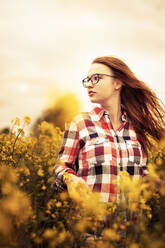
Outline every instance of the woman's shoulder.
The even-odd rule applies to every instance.
[[[73,118],[72,121],[68,122],[65,122],[65,130],[70,130],[70,131],[83,129],[84,127],[88,125],[88,123],[92,121],[91,119],[90,112],[82,112],[80,113]]]
[[[76,116],[75,117],[73,120],[75,123],[78,123],[85,120],[90,120],[91,118],[91,112],[82,112],[80,113]]]
[[[79,113],[74,119],[73,121],[77,123],[83,121],[97,121],[99,120],[101,115],[103,114],[104,110],[101,108],[97,106],[94,107],[88,111]]]

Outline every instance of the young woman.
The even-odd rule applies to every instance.
[[[87,77],[82,81],[83,85],[87,90],[91,102],[100,104],[100,107],[95,107],[91,112],[83,113],[78,116],[67,126],[64,134],[63,143],[59,154],[59,158],[62,163],[56,164],[54,168],[54,174],[57,182],[67,187],[69,194],[71,191],[71,182],[82,183],[90,190],[94,192],[100,192],[103,201],[108,202],[117,197],[116,187],[119,181],[119,171],[126,171],[132,176],[137,177],[141,177],[148,174],[147,167],[147,151],[151,146],[149,136],[157,140],[161,139],[163,134],[165,125],[164,116],[165,112],[157,97],[145,83],[139,80],[126,64],[118,58],[105,56],[94,59],[89,69]]]

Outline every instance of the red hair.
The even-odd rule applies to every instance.
[[[142,81],[138,79],[128,66],[121,60],[115,57],[103,56],[105,57],[99,57],[93,60],[92,64],[97,63],[103,64],[109,67],[113,72],[116,77],[122,81],[123,85],[120,93],[121,97],[121,103],[125,105],[126,110],[128,117],[131,121],[137,135],[137,137],[142,146],[145,153],[147,153],[147,149],[151,148],[152,144],[148,136],[150,136],[158,141],[162,138],[165,130],[165,111],[164,107],[161,102],[157,97],[155,93]]]

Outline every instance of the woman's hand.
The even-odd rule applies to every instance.
[[[65,172],[63,176],[63,180],[66,185],[67,185],[68,193],[71,198],[77,202],[81,202],[84,198],[88,197],[91,193],[91,191],[90,189],[84,180],[81,178],[72,174]]]

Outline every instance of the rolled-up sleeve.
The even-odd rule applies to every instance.
[[[62,179],[64,172],[68,171],[67,172],[72,174],[76,174],[73,167],[79,151],[79,133],[78,128],[76,122],[72,122],[70,123],[66,123],[65,126],[65,131],[64,133],[62,145],[58,156],[59,162],[54,167],[54,174],[55,178],[57,181],[62,183]]]

